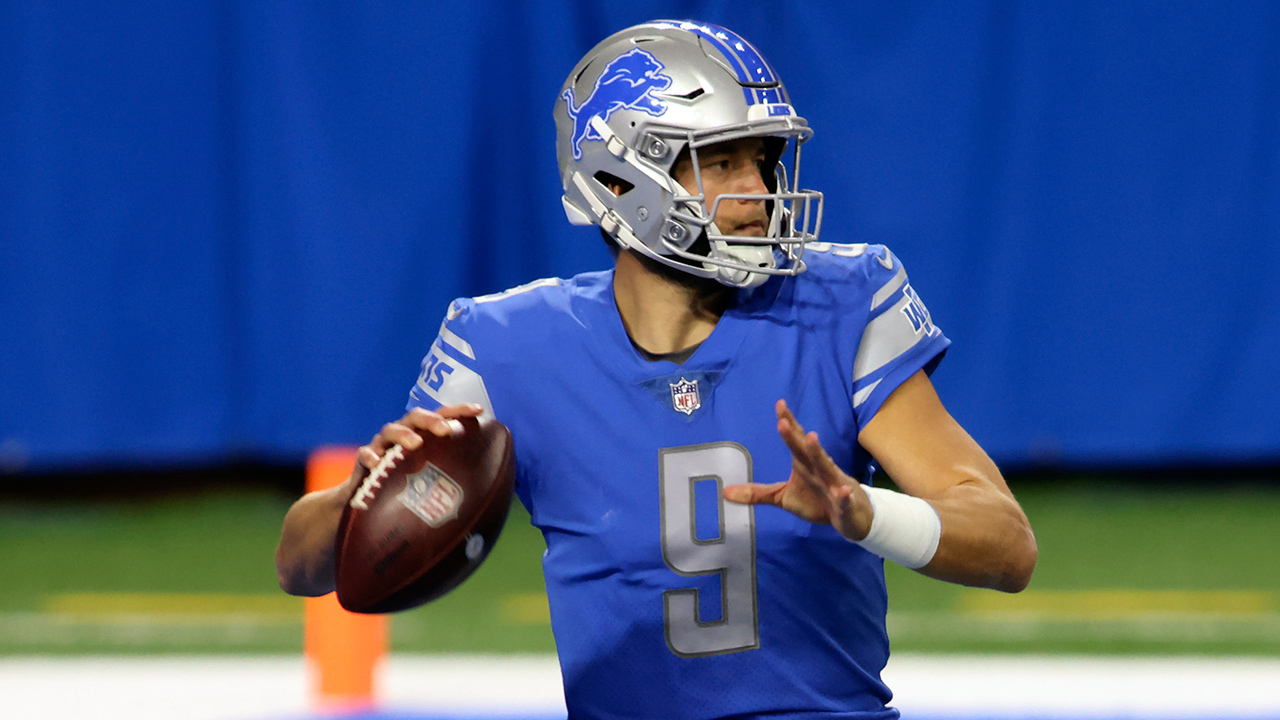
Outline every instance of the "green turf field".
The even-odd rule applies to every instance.
[[[1280,655],[1280,487],[1152,490],[1095,481],[1072,483],[1039,482],[1016,488],[1036,530],[1042,554],[1031,589],[1016,597],[946,585],[894,566],[889,567],[891,637],[896,650],[990,652],[1182,653]],[[272,558],[278,527],[290,499],[271,493],[238,491],[156,500],[78,504],[0,499],[0,654],[294,652],[302,646],[302,602],[276,590]],[[539,564],[542,541],[519,506],[488,563],[462,589],[430,606],[392,617],[393,649],[415,652],[553,652]]]

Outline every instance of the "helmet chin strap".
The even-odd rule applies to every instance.
[[[722,258],[728,257],[747,265],[755,267],[772,267],[773,259],[771,249],[763,247],[734,245],[717,241],[713,245],[715,254]],[[745,270],[704,264],[708,268],[715,267],[718,271],[717,279],[724,284],[740,288],[753,288],[764,284],[770,276],[764,273],[750,272]]]
[[[731,259],[748,267],[773,268],[775,264],[772,248],[767,246],[737,245],[722,241],[711,241],[711,255],[719,259]],[[768,280],[769,274],[759,273],[707,263],[703,263],[703,268],[716,271],[716,279],[723,284],[733,287],[748,289],[760,286]],[[708,234],[721,235],[720,231],[713,221],[707,228]]]

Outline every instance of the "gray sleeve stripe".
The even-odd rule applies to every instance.
[[[417,388],[443,406],[471,403],[476,403],[485,408],[481,418],[490,418],[494,416],[492,404],[482,377],[471,369],[461,365],[456,365],[438,389],[432,389],[422,377],[417,381]]]
[[[878,370],[912,348],[923,337],[901,311],[911,301],[904,295],[897,303],[869,323],[863,334],[854,364],[853,380],[855,383]]]
[[[876,381],[856,392],[853,397],[853,406],[855,409],[861,406],[870,396],[881,381],[882,380],[876,380]]]
[[[439,332],[440,339],[450,346],[470,359],[475,360],[475,355],[472,346],[446,327],[446,323],[442,322]]]
[[[899,265],[898,271],[892,279],[876,292],[871,301],[870,309],[873,310],[887,300],[902,287],[906,280],[906,275],[905,268]]]

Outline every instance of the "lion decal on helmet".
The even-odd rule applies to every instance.
[[[642,111],[656,117],[665,114],[668,105],[650,94],[671,87],[672,78],[662,73],[664,67],[652,54],[637,48],[612,60],[599,76],[592,93],[577,107],[572,86],[564,91],[563,98],[566,102],[568,114],[574,123],[572,142],[574,159],[582,159],[581,143],[587,140],[601,140],[600,136],[590,125],[590,119],[596,115],[606,122],[615,111],[625,108]]]

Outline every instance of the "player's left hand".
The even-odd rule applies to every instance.
[[[782,399],[776,405],[778,432],[793,455],[792,474],[786,482],[767,484],[750,483],[726,486],[722,493],[727,501],[744,504],[768,504],[780,507],[812,523],[833,525],[841,534],[854,541],[865,538],[870,529],[873,512],[868,498],[858,482],[841,470],[824,450],[816,432],[806,433]]]

